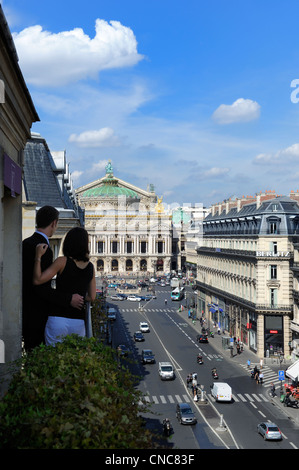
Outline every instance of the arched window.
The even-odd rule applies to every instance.
[[[104,261],[101,259],[100,258],[97,262],[97,270],[100,271],[104,271]]]
[[[114,259],[113,258],[111,265],[111,270],[114,271],[118,271],[118,260]]]
[[[142,259],[140,262],[140,270],[142,271],[146,271],[147,269],[147,263],[146,259]]]
[[[126,271],[132,271],[133,269],[133,263],[131,259],[127,259],[129,260],[126,260]]]

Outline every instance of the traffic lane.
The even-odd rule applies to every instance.
[[[284,436],[284,441],[283,448],[290,448],[289,446],[293,444],[298,445],[299,438],[298,437],[298,431],[295,424],[285,416],[280,407],[275,405],[274,401],[270,399],[267,389],[253,381],[250,377],[234,377],[227,382],[232,386],[233,392],[237,399],[241,400],[239,394],[247,398],[254,397],[258,398],[260,394],[264,396],[267,401],[261,400],[262,401],[254,400],[244,403],[252,412],[256,418],[257,424],[263,421],[270,421],[277,424]],[[234,404],[238,405],[241,403],[237,402]]]
[[[192,402],[191,397],[188,397],[195,412],[198,420],[197,424],[193,426],[182,425],[177,422],[176,413],[176,397],[182,398],[185,402],[186,391],[178,376],[173,381],[162,381],[158,374],[158,361],[173,361],[169,357],[163,344],[157,335],[154,330],[144,334],[145,342],[135,343],[133,346],[138,365],[138,375],[142,378],[139,383],[138,389],[151,400],[155,397],[159,400],[159,404],[154,403],[151,407],[153,413],[160,415],[161,421],[166,417],[170,418],[175,432],[171,438],[177,448],[191,449],[204,448],[216,448],[214,443],[215,437],[211,435],[210,431],[201,419],[196,407]],[[143,365],[140,363],[141,357],[141,351],[144,347],[148,347],[154,351],[156,358],[156,364],[151,364]],[[139,320],[140,316],[139,312],[124,311],[126,322],[126,326],[133,326],[131,334]],[[150,426],[152,418],[152,413],[147,413],[146,417]],[[151,315],[151,320],[146,316],[144,317],[151,326],[151,321],[155,315]],[[161,397],[165,399],[165,403],[161,404]],[[171,406],[166,400],[173,400]]]
[[[256,425],[262,420],[260,416],[254,416],[255,410],[251,408],[251,404],[241,405],[241,410],[242,418],[240,422],[240,406],[233,408],[234,404],[227,404],[219,403],[215,405],[219,413],[223,415],[227,424],[233,430],[233,434],[238,436],[238,444],[240,441],[240,446],[246,448],[249,446],[256,448],[265,448],[264,442],[259,437],[256,432]],[[168,343],[168,348],[171,352],[171,356],[178,357],[177,352],[172,346],[172,342],[180,352],[184,351],[184,355],[181,355],[180,368],[183,376],[184,367],[186,367],[186,358],[190,357],[190,351],[194,351],[195,346],[192,342],[192,334],[186,333],[182,334],[182,330],[174,328],[170,333],[170,328],[175,326],[167,315],[161,316],[154,315],[152,318],[156,328],[159,329],[159,334],[162,338],[168,331],[168,337],[172,339]],[[219,370],[223,380],[229,383],[234,377],[238,384],[240,381],[239,368],[236,364],[231,364],[227,361],[222,361]],[[198,366],[197,370],[189,365],[188,372],[198,371],[198,383],[205,383],[205,390],[209,393],[209,386],[213,381],[211,375],[211,369],[207,370],[204,366]],[[214,353],[215,350],[208,344],[204,344],[207,353]],[[248,420],[248,425],[244,427],[243,415],[246,419],[246,423]],[[226,375],[224,369],[228,371],[229,378],[224,379]],[[279,443],[279,447],[285,448],[284,444]],[[248,378],[244,375],[241,380]],[[155,324],[159,319],[159,326]],[[242,422],[241,426],[237,425]],[[179,359],[175,362],[179,363]],[[250,434],[248,437],[248,430]],[[192,352],[192,358],[194,357]]]

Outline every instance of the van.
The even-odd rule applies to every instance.
[[[169,380],[174,379],[174,370],[172,364],[168,362],[159,362],[159,373],[161,380]]]
[[[211,387],[211,394],[217,402],[218,401],[226,401],[231,402],[232,400],[232,390],[230,386],[226,383],[220,382],[216,382],[218,383],[214,383]]]

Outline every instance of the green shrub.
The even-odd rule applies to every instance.
[[[72,335],[54,347],[39,346],[24,358],[12,380],[8,391],[0,403],[0,448],[61,449],[140,449],[153,448],[152,435],[143,427],[139,412],[140,393],[134,389],[132,377],[125,367],[119,367],[112,350],[94,339],[80,338]]]

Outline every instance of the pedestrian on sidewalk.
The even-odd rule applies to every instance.
[[[247,360],[247,365],[248,369],[250,369],[251,363],[250,359]]]

